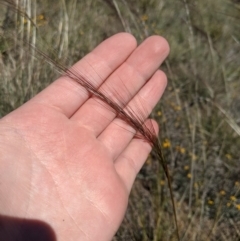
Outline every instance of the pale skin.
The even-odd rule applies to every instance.
[[[66,77],[61,77],[26,103],[0,120],[0,214],[8,216],[39,220],[48,224],[53,230],[58,241],[110,241],[118,229],[124,217],[128,202],[128,198],[136,175],[143,165],[151,149],[150,145],[142,140],[134,138],[134,132],[127,124],[115,117],[114,112],[89,96],[85,90],[74,81]],[[93,79],[95,84],[109,87],[113,86],[117,91],[124,84],[129,93],[120,95],[122,103],[128,103],[134,109],[134,102],[129,99],[139,98],[144,101],[145,118],[148,124],[147,117],[162,95],[167,83],[165,74],[158,69],[168,54],[169,46],[164,38],[157,36],[150,37],[138,46],[133,36],[126,33],[121,33],[113,36],[103,42],[81,60],[73,66],[74,70],[78,71],[89,79]],[[156,123],[152,122],[157,133],[158,128]]]

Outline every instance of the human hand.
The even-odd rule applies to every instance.
[[[62,76],[39,94],[19,108],[0,120],[0,214],[6,216],[43,221],[51,227],[59,241],[64,240],[87,240],[102,241],[111,240],[120,225],[125,213],[131,188],[135,178],[151,150],[150,145],[140,139],[134,139],[134,131],[121,120],[117,118],[113,112],[102,103],[94,98],[89,97],[87,91],[75,81],[66,76]],[[128,103],[132,110],[138,111],[133,100],[139,98],[144,101],[145,120],[164,92],[167,82],[164,73],[157,69],[169,52],[168,44],[163,38],[156,36],[146,39],[140,46],[136,47],[136,41],[130,34],[121,33],[111,37],[102,43],[80,61],[74,65],[73,69],[81,74],[101,88],[118,90],[122,103]],[[158,125],[153,123],[156,130]],[[109,96],[115,94],[107,92]]]

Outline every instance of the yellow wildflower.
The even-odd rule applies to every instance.
[[[223,190],[221,190],[220,193],[220,195],[224,196],[225,194],[226,196],[226,192]]]
[[[230,207],[231,205],[231,203],[229,201],[227,204],[227,207]]]
[[[173,107],[175,111],[180,111],[181,110],[181,106],[176,105]]]
[[[184,168],[184,170],[189,170],[189,166],[187,165],[185,165]]]
[[[226,154],[225,156],[228,160],[232,160],[232,158],[231,154]]]
[[[193,159],[191,160],[196,161],[197,160],[197,156],[195,154],[191,153],[188,155]]]
[[[141,18],[142,21],[147,21],[148,20],[148,16],[145,14],[146,15],[142,15]]]
[[[167,148],[171,147],[171,144],[169,139],[165,139],[163,143],[163,148]]]
[[[44,20],[45,18],[46,17],[42,14],[41,14],[37,16],[37,20]]]
[[[42,14],[41,14],[37,16],[33,19],[32,19],[37,25],[38,26],[42,26],[46,24],[47,22],[45,16]]]
[[[180,146],[178,146],[177,145],[176,150],[182,154],[185,154],[186,150],[186,149]]]
[[[230,200],[234,202],[238,199],[234,196],[230,196]]]
[[[161,116],[162,115],[161,111],[158,111],[157,114],[157,116]]]
[[[208,204],[211,205],[215,204],[214,203],[214,201],[212,200],[208,200]]]
[[[165,185],[165,181],[163,180],[161,180],[160,183],[161,186],[164,186]]]
[[[176,111],[180,111],[181,110],[181,106],[177,105],[173,102],[168,103],[170,104],[172,108]]]
[[[240,212],[240,204],[238,204],[234,206],[237,208]]]
[[[191,173],[188,173],[187,176],[190,180],[192,177]]]
[[[235,184],[235,186],[240,187],[240,182],[236,181]]]

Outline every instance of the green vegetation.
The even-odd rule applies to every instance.
[[[153,114],[154,118],[158,120],[161,128],[161,138],[165,156],[169,166],[177,209],[179,227],[182,240],[205,241],[236,241],[240,240],[240,166],[239,162],[240,152],[240,45],[240,2],[236,0],[138,0],[98,0],[78,1],[74,0],[48,1],[44,0],[37,4],[37,0],[29,1],[25,0],[25,9],[31,19],[21,17],[4,5],[0,7],[0,92],[0,117],[5,115],[22,104],[58,77],[53,67],[33,49],[29,49],[25,42],[30,42],[53,58],[59,58],[64,65],[70,66],[103,40],[117,32],[126,31],[131,32],[140,42],[147,37],[154,34],[162,35],[169,41],[171,48],[170,56],[161,68],[166,72],[169,80],[167,91]],[[162,172],[158,173],[159,165],[152,154],[139,174],[131,194],[128,211],[121,227],[114,240],[158,241],[176,240],[171,203],[167,184]],[[37,25],[37,31],[33,24]]]

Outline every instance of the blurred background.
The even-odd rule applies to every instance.
[[[169,82],[166,92],[152,115],[159,123],[163,150],[171,174],[178,219],[179,230],[182,241],[240,241],[240,235],[240,91],[240,0],[77,0],[43,1],[29,0],[0,1],[0,118],[21,105],[60,76],[56,66],[48,61],[39,51],[65,66],[68,67],[81,58],[102,41],[114,34],[123,31],[132,33],[140,43],[150,35],[161,35],[169,41],[171,52],[168,58],[160,68],[167,74]],[[173,211],[168,188],[163,172],[157,168],[159,164],[152,153],[138,176],[130,197],[128,209],[123,224],[113,240],[159,241],[176,240],[173,218]],[[29,44],[37,47],[29,49]]]

